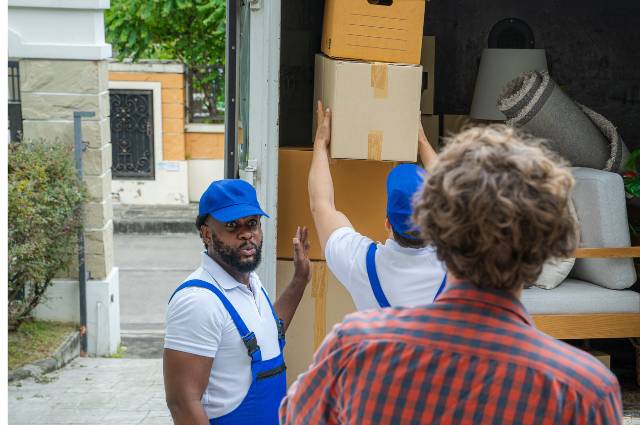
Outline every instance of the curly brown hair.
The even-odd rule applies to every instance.
[[[579,234],[577,224],[570,210],[570,194],[574,180],[564,161],[547,149],[542,139],[535,139],[503,124],[471,128],[449,139],[422,190],[417,193],[415,201],[414,222],[420,226],[424,240],[435,247],[439,258],[455,277],[469,281],[479,287],[509,291],[518,290],[522,285],[534,282],[540,273],[544,262],[551,258],[566,258],[576,249]]]

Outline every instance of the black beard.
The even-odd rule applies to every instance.
[[[212,234],[212,249],[219,257],[223,261],[229,266],[240,273],[247,273],[252,272],[257,268],[261,261],[262,241],[259,247],[251,242],[247,242],[238,248],[234,248],[225,244],[214,234]],[[248,248],[254,248],[256,252],[253,261],[246,262],[242,262],[239,251]]]

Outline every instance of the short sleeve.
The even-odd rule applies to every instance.
[[[200,288],[187,288],[177,293],[169,305],[167,310],[164,348],[206,357],[214,358],[219,347],[227,317],[223,306],[215,296],[207,290]]]
[[[364,265],[367,249],[373,241],[357,232],[352,227],[344,227],[336,230],[331,234],[327,242],[325,250],[325,256],[328,267],[334,275],[348,290],[352,290],[351,274],[356,263],[360,262]]]

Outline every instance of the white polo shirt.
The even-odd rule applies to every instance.
[[[165,348],[207,357],[214,358],[208,385],[202,398],[202,403],[209,418],[215,418],[225,415],[238,407],[246,395],[251,384],[251,359],[236,327],[229,314],[218,297],[208,289],[191,287],[179,291],[168,304],[166,320]],[[255,273],[251,274],[251,290],[233,278],[219,265],[203,251],[201,266],[185,280],[199,279],[217,286],[235,308],[250,331],[254,332],[264,361],[279,356],[278,330],[268,301],[261,289],[261,282]]]
[[[376,255],[376,268],[382,289],[391,306],[413,307],[432,303],[445,275],[445,270],[442,264],[437,258],[435,250],[431,247],[415,249],[401,246],[391,238],[383,244],[378,244]],[[326,263],[331,271],[350,293],[358,310],[380,308],[372,289],[366,269],[366,255],[372,240],[360,234],[350,227],[344,227],[334,231],[329,237],[325,250]]]

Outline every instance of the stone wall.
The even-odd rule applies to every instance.
[[[111,197],[111,154],[107,62],[103,60],[55,60],[21,59],[20,64],[23,126],[24,138],[53,140],[73,145],[74,138],[73,111],[93,111],[96,115],[92,118],[83,118],[83,140],[88,143],[83,155],[84,178],[90,198],[85,208],[86,265],[90,278],[99,280],[106,279],[113,269],[113,229]]]

